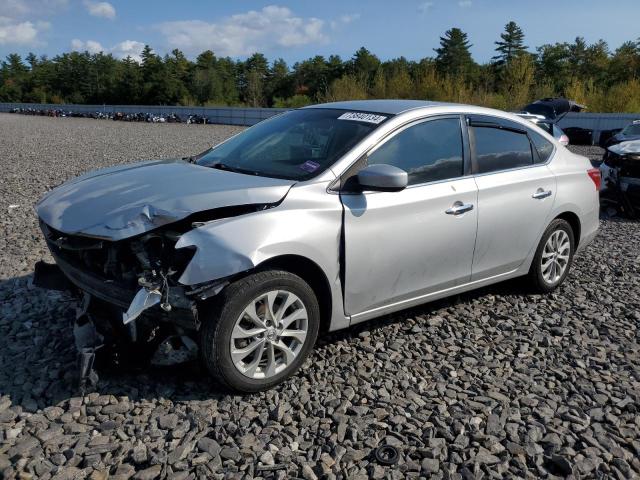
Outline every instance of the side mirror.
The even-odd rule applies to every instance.
[[[362,190],[391,192],[404,190],[408,183],[408,175],[406,171],[394,166],[386,164],[374,164],[366,167],[359,171],[357,175],[358,184]]]

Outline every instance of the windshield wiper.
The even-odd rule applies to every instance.
[[[237,170],[233,167],[221,162],[216,162],[218,163],[211,164],[210,167],[213,168],[226,171],[236,172]]]
[[[195,155],[183,157],[182,160],[186,161],[190,163],[196,164],[198,160],[207,154],[213,149],[209,148],[203,152],[200,153]]]
[[[261,174],[255,171],[247,170],[231,166],[222,162],[218,162],[211,165],[209,167],[218,169],[228,171],[236,173],[247,174],[257,176]]]

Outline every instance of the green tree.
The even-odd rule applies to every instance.
[[[169,84],[166,69],[164,64],[162,58],[155,54],[149,45],[145,45],[141,55],[142,62],[141,63],[142,87],[141,97],[145,104],[154,105],[166,104],[169,94]]]
[[[0,100],[7,102],[18,102],[22,100],[23,90],[26,85],[27,80],[28,68],[24,64],[21,57],[16,54],[10,54],[2,64],[0,70]]]
[[[469,43],[467,34],[460,29],[455,27],[446,31],[444,36],[440,38],[440,47],[433,50],[437,53],[436,62],[439,71],[447,75],[451,75],[467,77],[471,72],[475,63],[472,58],[470,51],[471,44]]]
[[[520,27],[513,21],[506,24],[504,32],[500,36],[502,40],[494,42],[496,46],[495,50],[498,54],[492,58],[497,65],[509,64],[512,59],[526,52],[528,47],[524,45],[524,33]]]
[[[255,53],[245,61],[242,67],[242,75],[241,79],[243,96],[245,101],[249,106],[256,107],[260,107],[264,106],[265,100],[265,86],[269,70],[268,62],[265,56],[259,53]]]
[[[537,60],[536,64],[537,72],[537,78],[543,82],[548,82],[553,86],[553,90],[557,92],[563,91],[569,82],[571,67],[569,61],[570,55],[569,44],[565,43],[557,43],[555,44],[546,44],[537,48]]]
[[[191,91],[196,100],[200,104],[204,104],[208,102],[223,101],[222,88],[222,83],[217,68],[217,60],[214,54],[210,49],[198,55],[193,70],[193,74],[191,86]]]
[[[640,78],[640,40],[637,41],[629,41],[622,44],[614,53],[611,59],[611,63],[608,76],[611,83],[620,83],[632,78]]]
[[[360,100],[368,98],[367,87],[361,79],[352,74],[347,74],[333,82],[321,99],[322,101],[329,102],[348,100]]]
[[[386,76],[383,68],[379,67],[374,76],[373,83],[371,90],[371,95],[375,98],[381,99],[387,97]]]
[[[164,68],[166,73],[165,84],[165,97],[161,103],[174,104],[193,104],[195,100],[188,88],[191,81],[193,66],[180,50],[174,49],[170,55],[165,56],[164,61]]]
[[[115,87],[115,97],[118,99],[113,102],[119,104],[136,104],[142,102],[142,77],[141,66],[128,55],[126,58],[121,61],[118,71]]]
[[[287,63],[281,58],[273,62],[267,74],[266,86],[265,90],[268,106],[273,106],[276,97],[281,99],[293,97],[295,94],[295,86],[293,77],[290,72]]]
[[[353,75],[362,83],[368,87],[370,86],[377,71],[381,63],[378,57],[373,54],[363,46],[353,56],[350,62],[349,71]]]
[[[507,109],[514,110],[522,108],[531,98],[531,90],[534,80],[535,68],[533,60],[529,54],[521,54],[512,58],[509,63],[504,66],[502,78],[502,94],[506,102]]]

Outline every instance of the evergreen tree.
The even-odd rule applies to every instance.
[[[494,42],[496,46],[495,50],[499,53],[492,58],[496,64],[500,65],[508,64],[514,58],[526,52],[527,46],[524,45],[524,34],[522,30],[514,21],[511,21],[505,25],[505,30],[500,36],[502,40]]]
[[[265,98],[265,86],[269,69],[267,58],[262,54],[256,53],[247,59],[243,66],[243,74],[241,78],[243,96],[245,101],[249,106],[256,107],[260,107],[264,106]]]
[[[166,104],[168,99],[167,96],[168,91],[166,82],[165,67],[162,58],[155,54],[149,45],[145,45],[141,55],[142,62],[141,63],[142,87],[141,97],[146,104],[153,105]]]
[[[118,99],[113,102],[119,104],[136,104],[142,102],[142,77],[141,66],[128,55],[120,64],[119,73],[118,71],[115,87],[115,97]]]
[[[359,81],[368,86],[372,84],[376,72],[381,64],[380,59],[364,47],[361,47],[354,55],[351,60],[350,65],[351,72]]]
[[[24,60],[17,54],[8,55],[0,64],[0,101],[16,102],[63,103],[239,105],[297,107],[321,100],[367,98],[419,98],[477,104],[506,109],[516,108],[529,99],[568,94],[589,105],[593,111],[637,111],[640,71],[640,41],[628,41],[611,53],[606,42],[600,40],[590,45],[580,36],[574,42],[548,44],[538,47],[536,56],[526,53],[522,31],[514,22],[509,22],[496,45],[496,61],[478,66],[472,59],[467,35],[458,28],[449,29],[441,39],[436,58],[425,58],[415,61],[400,57],[383,62],[366,48],[361,48],[346,62],[335,54],[327,58],[319,55],[297,62],[291,70],[281,58],[270,64],[264,55],[256,53],[245,61],[216,57],[212,51],[202,52],[193,62],[177,49],[161,57],[146,45],[138,62],[132,58],[118,59],[107,53],[71,52],[49,58],[31,53]]]
[[[268,72],[267,78],[266,93],[267,99],[269,106],[273,106],[276,98],[283,99],[292,97],[295,93],[294,83],[293,78],[289,71],[289,68],[283,59],[279,59],[274,61]]]
[[[474,64],[470,51],[471,44],[469,43],[467,34],[460,29],[455,27],[446,31],[444,36],[440,38],[440,47],[433,50],[437,53],[436,64],[440,72],[449,75],[460,76],[468,76],[473,68]]]

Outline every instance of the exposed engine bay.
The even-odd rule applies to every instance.
[[[38,262],[34,276],[34,284],[41,287],[71,292],[79,301],[74,328],[75,341],[79,354],[80,386],[83,391],[94,386],[98,379],[93,365],[97,355],[107,357],[112,364],[149,364],[163,366],[186,362],[196,359],[198,350],[196,334],[200,328],[199,307],[203,302],[220,292],[232,277],[194,285],[182,285],[177,280],[195,253],[195,247],[175,248],[177,242],[184,233],[212,221],[266,209],[268,204],[222,208],[197,213],[183,220],[134,237],[115,241],[79,235],[70,235],[54,229],[41,220],[40,226],[56,265]]]

